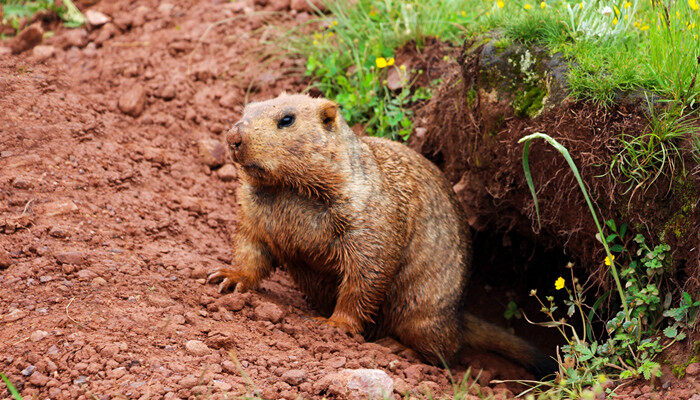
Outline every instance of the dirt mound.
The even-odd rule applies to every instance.
[[[408,143],[437,164],[451,180],[474,229],[487,235],[508,236],[505,245],[522,241],[548,249],[563,249],[565,254],[599,282],[609,282],[602,247],[595,238],[597,232],[583,196],[565,160],[556,150],[543,142],[531,144],[530,163],[541,211],[541,228],[537,225],[533,200],[526,184],[522,167],[522,145],[517,142],[522,136],[539,131],[548,134],[567,147],[578,167],[601,218],[629,223],[632,230],[656,241],[664,241],[671,245],[677,281],[682,282],[691,290],[700,288],[700,256],[696,246],[700,231],[700,180],[697,173],[660,178],[654,183],[632,192],[606,172],[607,166],[623,145],[616,139],[624,134],[639,135],[649,123],[640,98],[626,97],[607,109],[569,100],[566,96],[565,61],[542,50],[518,45],[503,46],[497,39],[484,42],[468,42],[457,56],[458,62],[430,102],[417,113],[416,132]],[[539,271],[550,271],[564,266],[540,260]],[[697,172],[697,163],[686,153],[685,170]]]

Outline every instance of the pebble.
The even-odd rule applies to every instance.
[[[77,205],[71,200],[60,200],[46,203],[40,207],[41,214],[45,216],[55,216],[70,213],[78,210]]]
[[[212,381],[213,386],[217,388],[223,392],[227,392],[231,390],[232,389],[232,385],[222,380],[216,380],[216,379]]]
[[[46,45],[39,45],[34,48],[32,52],[35,59],[40,62],[48,59],[54,56],[56,49],[54,46]]]
[[[689,376],[696,376],[700,374],[700,363],[690,363],[686,368],[686,374]]]
[[[101,286],[107,284],[107,282],[104,278],[97,276],[99,277],[95,277],[92,281],[92,285],[95,286]]]
[[[98,27],[104,25],[112,19],[100,11],[92,10],[87,10],[84,14],[89,24],[94,27]]]
[[[210,167],[214,168],[222,166],[226,160],[226,148],[221,142],[211,139],[203,139],[198,142],[199,157],[202,163]]]
[[[225,182],[229,182],[237,179],[237,171],[235,167],[231,164],[226,164],[223,166],[218,170],[217,171],[217,175],[221,180]]]
[[[174,85],[170,84],[166,84],[166,85],[160,87],[154,94],[156,97],[161,98],[165,100],[171,100],[176,97],[176,89]]]
[[[181,379],[179,383],[181,387],[189,389],[197,385],[198,381],[196,377],[192,375],[188,375]]]
[[[88,256],[86,252],[76,251],[70,251],[68,252],[64,252],[56,254],[55,255],[56,260],[61,264],[83,265],[87,262]]]
[[[394,391],[394,382],[384,371],[376,369],[344,369],[336,373],[324,376],[314,384],[314,389],[318,392],[325,390],[330,394],[334,394],[343,398],[387,398]]]
[[[139,116],[144,110],[146,102],[146,92],[143,86],[144,85],[136,84],[120,96],[118,103],[118,107],[122,112],[135,118]]]
[[[211,353],[212,351],[206,344],[201,341],[197,340],[190,340],[185,344],[185,348],[188,353],[194,356],[198,356],[198,357],[206,355]]]
[[[273,303],[266,302],[262,302],[255,308],[254,313],[258,320],[267,321],[272,323],[276,323],[280,321],[284,314],[283,310],[277,305]]]
[[[21,371],[21,373],[22,375],[27,376],[27,377],[32,375],[36,369],[34,365],[30,365]]]
[[[41,330],[35,330],[30,336],[30,340],[33,342],[38,342],[47,337],[49,334],[48,332]]]
[[[232,311],[236,312],[241,310],[245,307],[246,303],[246,299],[238,293],[229,293],[217,299],[217,304],[219,308],[223,308]]]
[[[240,100],[239,101],[240,96],[233,92],[229,92],[221,97],[219,100],[219,104],[223,107],[227,108],[232,109],[237,105],[239,104]]]
[[[34,24],[27,27],[18,34],[9,44],[13,54],[18,54],[31,49],[42,42],[43,36],[43,31],[39,24]]]
[[[74,46],[80,48],[85,47],[88,43],[88,33],[85,29],[82,28],[78,29],[71,29],[67,30],[63,37],[65,41],[65,47]]]
[[[9,253],[1,246],[0,247],[0,269],[4,269],[7,268],[13,264],[13,261]]]
[[[308,374],[304,370],[296,369],[292,369],[284,372],[281,377],[282,381],[283,381],[293,386],[297,386],[306,380]]]
[[[46,386],[49,380],[49,378],[45,375],[37,371],[38,372],[35,372],[30,376],[29,381],[32,385],[40,387]]]

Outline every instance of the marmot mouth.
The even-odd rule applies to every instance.
[[[241,165],[246,173],[254,177],[261,177],[264,175],[265,171],[263,168],[258,165],[254,163],[248,163],[246,164],[241,164]]]

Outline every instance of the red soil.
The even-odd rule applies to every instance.
[[[265,7],[246,2],[176,0],[171,3],[120,0],[91,6],[113,18],[107,25],[86,31],[57,28],[56,35],[43,41],[56,49],[47,59],[40,50],[0,56],[0,210],[0,368],[27,398],[75,399],[146,398],[235,398],[257,394],[266,399],[337,397],[336,388],[324,378],[344,368],[379,368],[393,378],[395,398],[406,392],[452,394],[448,371],[421,363],[412,352],[388,343],[384,346],[348,336],[310,320],[315,314],[284,272],[277,272],[257,293],[220,295],[203,281],[208,271],[231,262],[231,235],[236,225],[235,178],[203,164],[196,145],[200,139],[220,139],[221,132],[239,117],[244,102],[304,89],[305,83],[293,72],[303,65],[302,61],[270,57],[261,43],[275,30],[285,29],[312,18],[307,12],[271,14],[272,4]],[[471,355],[473,369],[487,368],[480,380],[523,376],[521,370],[494,357]],[[511,392],[503,385],[474,386],[470,392],[511,397]],[[465,366],[452,371],[458,380],[464,376]]]

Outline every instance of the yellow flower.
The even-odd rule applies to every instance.
[[[629,8],[632,4],[631,2],[627,1],[626,1],[623,6],[624,6],[625,9]]]
[[[314,40],[313,43],[313,45],[319,45],[319,41],[318,40]]]
[[[394,65],[395,61],[394,57],[392,57],[387,60],[387,66],[391,66]]]
[[[579,5],[579,9],[583,9],[584,4],[582,0],[581,3]]]
[[[498,0],[496,4],[498,8],[503,8],[504,6],[504,2],[502,0]]]
[[[604,260],[605,265],[610,266],[614,260],[615,258],[614,254],[613,256],[612,254],[610,259],[607,255]],[[645,25],[647,28],[648,29],[648,25]]]
[[[642,31],[648,30],[649,29],[649,25],[647,24],[644,25],[639,28]]]
[[[618,23],[618,19],[616,16],[613,21],[613,25],[617,25]]]
[[[688,3],[691,9],[696,10],[696,11],[700,9],[700,5],[699,5],[697,0],[688,0]]]
[[[525,10],[529,10],[533,7],[528,3],[525,3],[527,4],[523,4],[525,5],[523,6]]]
[[[564,288],[565,286],[565,280],[563,277],[559,277],[555,282],[555,288],[556,290],[560,290]]]
[[[547,8],[545,7],[547,6],[545,1],[543,1],[540,3],[540,7],[543,9]]]
[[[377,67],[381,69],[387,67],[387,60],[383,57],[379,57],[375,59],[375,63]]]
[[[465,11],[461,11],[461,15],[462,17],[466,17],[467,15]]]
[[[695,22],[691,22],[693,23],[688,23],[688,29],[690,30],[694,29],[696,25]]]
[[[613,6],[614,10],[617,16],[621,15],[620,14],[620,11],[618,7],[614,5]]]
[[[600,374],[599,376],[598,374],[597,380],[601,383],[605,383],[608,379],[606,375],[604,374]]]
[[[634,24],[635,27],[638,28],[640,27],[640,24],[637,20]]]
[[[336,20],[335,19],[332,23],[332,25],[337,26],[338,25],[338,21]]]
[[[406,66],[403,64],[398,68],[402,71],[406,71]]]
[[[624,20],[627,20],[628,19],[628,15],[626,13],[624,16]]]

